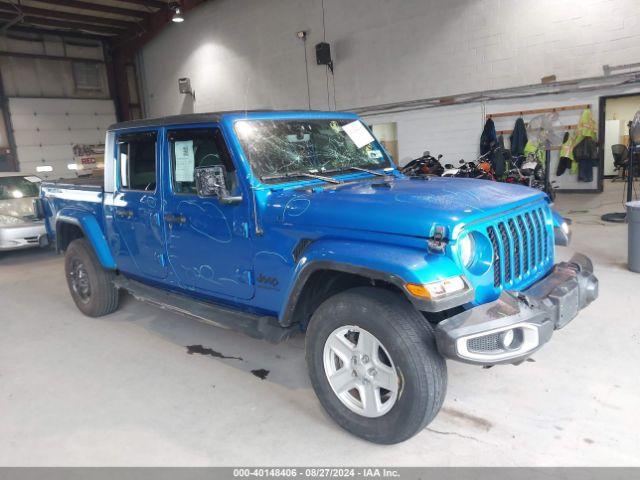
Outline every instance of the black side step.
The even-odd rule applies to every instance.
[[[136,281],[119,276],[114,282],[116,287],[126,290],[135,298],[149,304],[155,305],[161,308],[193,317],[203,322],[227,329],[239,331],[257,339],[262,339],[276,344],[289,338],[297,327],[281,327],[276,317],[254,315],[238,311],[218,305],[193,299],[180,294],[149,286]]]

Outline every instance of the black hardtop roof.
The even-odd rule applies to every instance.
[[[261,109],[259,110],[237,110],[214,112],[174,115],[162,117],[127,121],[116,123],[109,126],[107,130],[114,130],[147,127],[160,127],[194,123],[205,122],[219,122],[224,115],[235,114],[252,114],[269,113],[278,112],[275,110]],[[284,113],[320,113],[316,110],[280,110]]]

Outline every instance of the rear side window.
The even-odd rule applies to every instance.
[[[156,188],[156,152],[157,132],[154,131],[120,136],[118,140],[120,183],[121,188],[125,190],[154,191]]]

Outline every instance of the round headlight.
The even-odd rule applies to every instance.
[[[475,243],[474,239],[472,235],[466,235],[459,239],[459,249],[458,249],[461,262],[467,268],[471,266],[473,262],[474,258]]]

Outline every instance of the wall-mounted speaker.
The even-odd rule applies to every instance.
[[[331,56],[330,44],[325,42],[321,42],[315,45],[317,65],[328,65],[330,69],[333,73],[333,64]]]

